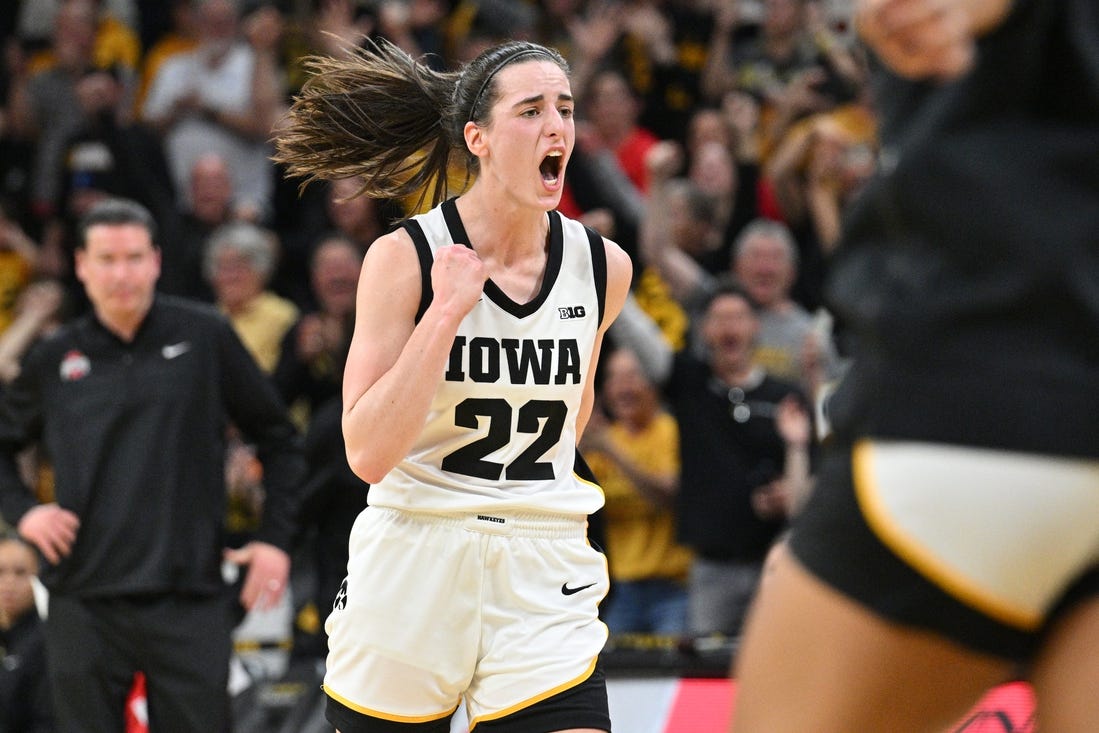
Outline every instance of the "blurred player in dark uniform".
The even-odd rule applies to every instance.
[[[1099,664],[1092,650],[1099,644],[1099,419],[1099,81],[1099,8],[1093,0],[861,0],[856,25],[880,63],[875,91],[882,122],[881,171],[851,210],[828,292],[832,306],[859,336],[856,363],[831,404],[835,448],[824,464],[816,490],[765,582],[734,671],[740,682],[734,732],[943,731],[991,687],[1024,668],[1036,690],[1042,731],[1079,731],[1099,729]]]

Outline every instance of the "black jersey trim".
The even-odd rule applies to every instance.
[[[605,245],[602,236],[589,227],[585,227],[590,246],[594,280],[598,304],[599,325],[602,325],[605,317],[607,283],[608,279],[607,262]]]
[[[540,289],[533,299],[523,304],[517,303],[509,297],[490,279],[485,282],[484,291],[487,297],[502,309],[517,318],[524,318],[533,314],[546,302],[561,270],[563,254],[563,235],[560,215],[555,211],[549,211],[549,243],[546,268]],[[457,209],[454,199],[449,199],[440,206],[448,229],[454,242],[472,246]]]
[[[415,318],[416,324],[420,321],[433,299],[433,292],[431,284],[431,271],[434,259],[432,251],[425,234],[419,222],[414,219],[409,219],[403,222],[402,226],[412,239],[416,249],[421,271],[421,292],[420,303]]]

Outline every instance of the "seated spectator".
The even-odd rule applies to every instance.
[[[374,240],[386,232],[389,226],[385,215],[394,213],[384,202],[366,196],[358,195],[361,185],[359,180],[352,178],[329,181],[326,198],[326,210],[329,220],[336,231],[351,240],[364,253]]]
[[[226,314],[239,337],[265,373],[272,373],[278,360],[284,336],[298,319],[299,311],[294,304],[266,289],[278,256],[278,242],[271,232],[246,222],[232,222],[217,229],[211,236],[204,254],[204,271],[214,293],[217,306]]]
[[[207,153],[198,157],[192,165],[188,181],[189,194],[174,218],[175,226],[168,234],[168,240],[162,249],[163,255],[162,275],[157,287],[162,291],[211,302],[215,299],[203,271],[204,252],[210,235],[221,226],[241,219],[248,209],[241,211],[235,207],[235,193],[232,173],[225,158],[216,153]]]
[[[602,617],[612,633],[649,633],[678,636],[686,632],[687,593],[686,580],[691,560],[691,552],[676,542],[675,498],[679,488],[679,458],[678,429],[674,418],[661,406],[660,395],[639,364],[636,355],[627,348],[610,353],[603,366],[602,404],[610,420],[596,409],[584,432],[581,448],[606,497],[604,513],[606,549],[613,589]]]
[[[46,656],[40,618],[36,605],[32,579],[38,574],[38,557],[36,551],[15,533],[0,534],[0,731],[7,733],[50,733],[55,730],[46,669]]]
[[[287,221],[279,231],[283,250],[271,288],[305,308],[317,306],[308,275],[315,246],[322,238],[335,235],[348,239],[362,254],[380,236],[391,228],[392,223],[404,215],[398,202],[359,195],[361,181],[355,177],[324,181],[323,185],[309,186],[300,198],[295,192],[293,200],[286,200],[287,213],[294,213],[294,222]]]

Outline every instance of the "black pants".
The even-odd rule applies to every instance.
[[[51,595],[45,633],[50,681],[58,733],[119,733],[124,730],[124,704],[136,671],[145,672],[150,733],[226,733],[229,729],[228,669],[231,650],[231,624],[226,599],[219,597],[184,597],[162,594],[149,596],[102,599],[80,599]]]

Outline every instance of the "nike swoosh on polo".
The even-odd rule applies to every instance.
[[[168,360],[174,359],[182,355],[190,350],[191,346],[190,342],[185,341],[174,344],[171,344],[163,346],[161,352],[163,357]]]
[[[561,593],[566,596],[574,594],[596,585],[596,583],[589,583],[589,584],[573,588],[568,587],[567,583],[564,583],[561,588]]]

